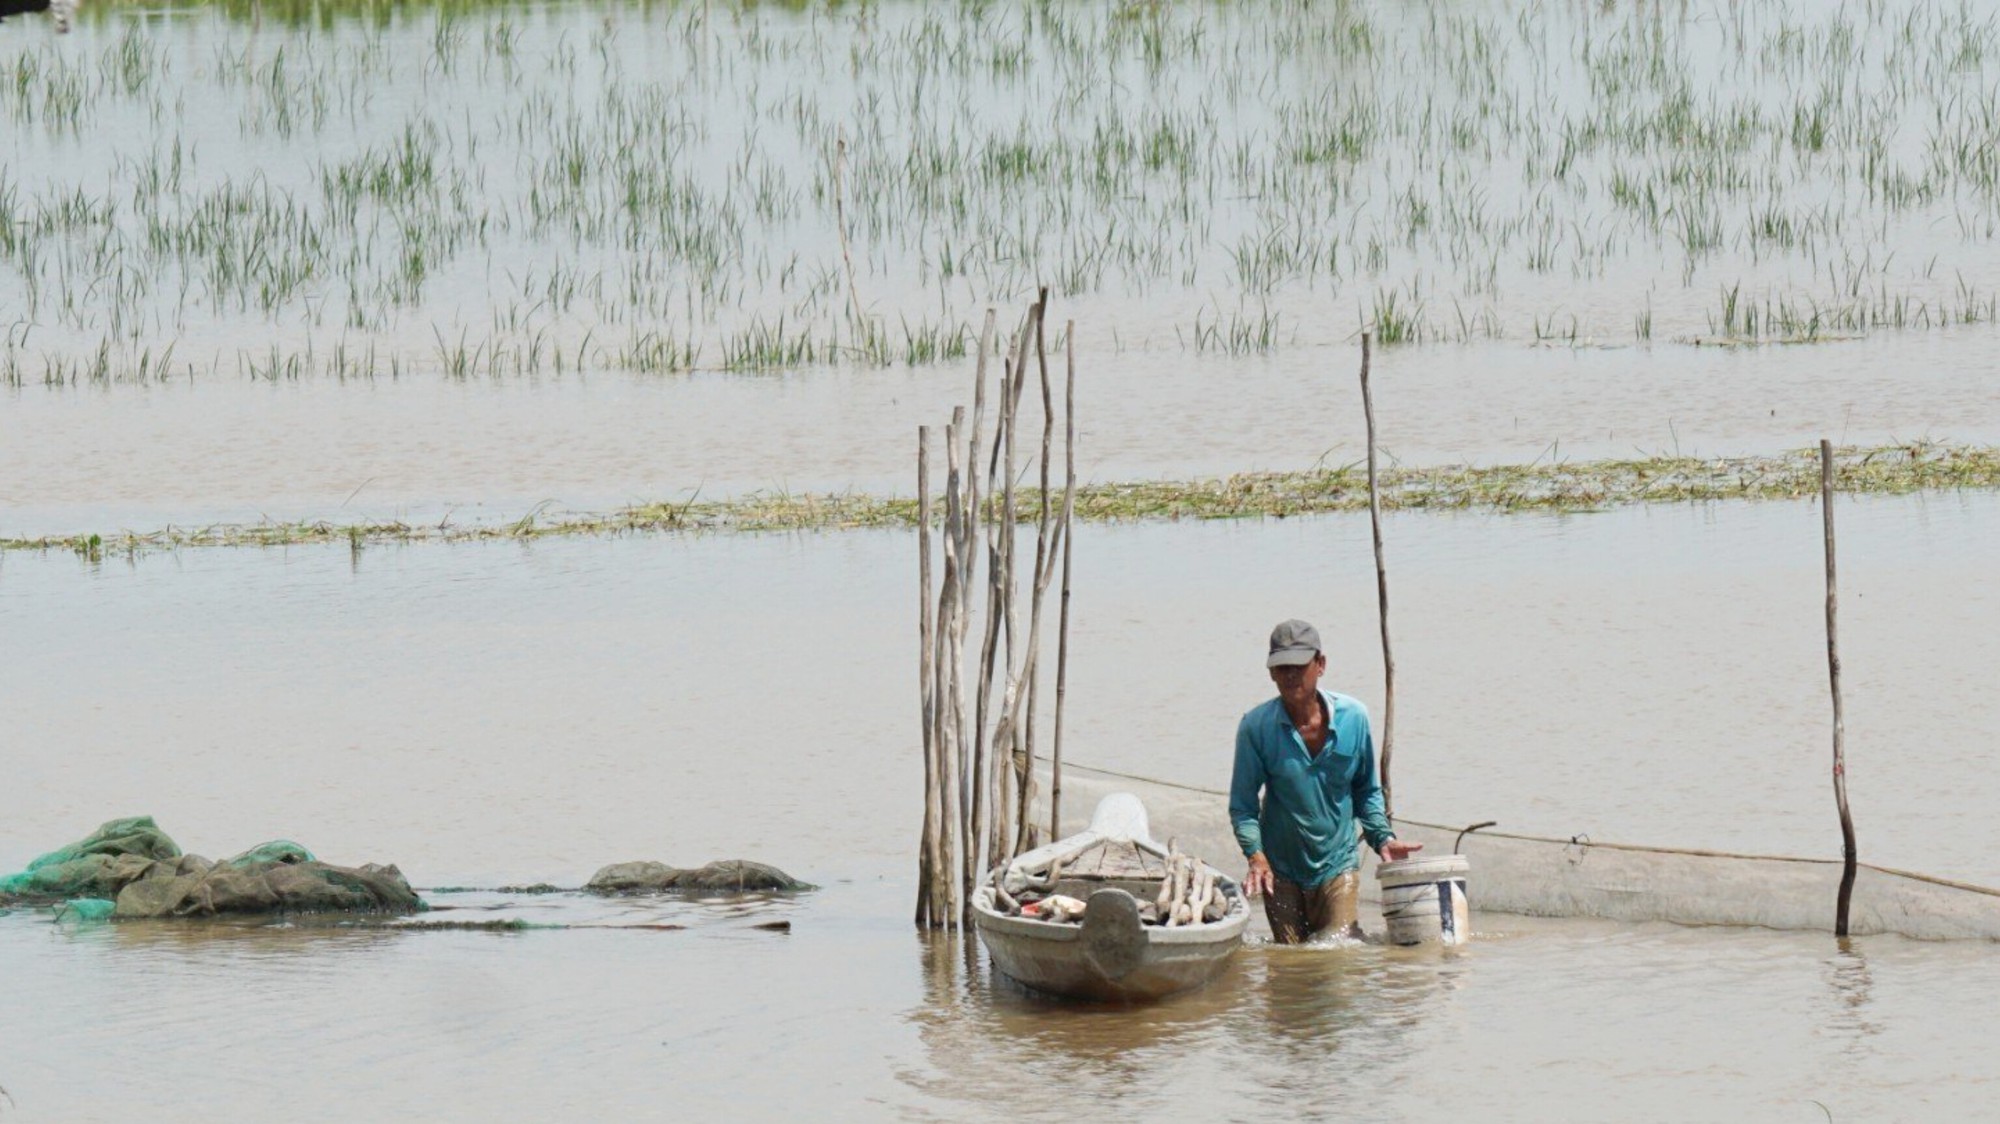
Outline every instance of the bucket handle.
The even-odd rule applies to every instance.
[[[1462,842],[1466,835],[1490,827],[1497,826],[1499,822],[1490,820],[1471,824],[1460,831],[1454,843],[1454,854],[1459,853]]]

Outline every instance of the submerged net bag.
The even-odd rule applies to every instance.
[[[813,889],[810,885],[796,880],[778,868],[746,860],[721,860],[696,868],[676,868],[663,863],[647,861],[613,864],[597,871],[584,888],[587,892],[609,895],[671,892],[738,891],[797,891]]]
[[[85,839],[37,857],[20,873],[0,876],[0,898],[34,902],[50,902],[72,898],[109,898],[147,862],[178,859],[183,852],[147,815],[108,821]]]
[[[326,912],[415,912],[426,907],[395,866],[342,867],[318,861],[308,849],[289,841],[271,841],[219,862],[185,854],[146,816],[108,822],[86,839],[38,858],[20,873],[0,877],[0,900],[44,904],[90,899],[113,902],[112,915],[117,918],[193,917],[239,914]]]
[[[239,914],[326,912],[415,912],[426,907],[395,866],[340,867],[315,861],[244,861],[241,857],[193,870],[177,869],[160,862],[118,891],[114,916],[118,918],[198,917]]]

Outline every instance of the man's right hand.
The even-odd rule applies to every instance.
[[[1249,857],[1248,862],[1248,870],[1244,883],[1244,889],[1247,896],[1252,897],[1271,892],[1274,887],[1274,874],[1265,855],[1260,852]]]

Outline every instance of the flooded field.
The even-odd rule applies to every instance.
[[[1625,12],[1582,5],[921,6],[531,5],[197,7],[167,14],[119,2],[89,5],[71,36],[17,23],[1,41],[0,281],[12,295],[0,365],[0,532],[32,536],[227,520],[514,519],[544,503],[581,510],[764,490],[907,491],[910,430],[957,402],[985,308],[1015,309],[1046,283],[1080,334],[1085,478],[1124,479],[1343,463],[1359,457],[1353,338],[1372,327],[1378,356],[1384,447],[1404,462],[1767,452],[1813,441],[1998,440],[1994,128],[2000,25],[1958,5],[1684,4]],[[1275,443],[1265,419],[1305,395],[1325,404],[1325,427]]]
[[[945,5],[473,4],[411,9],[363,2],[156,13],[117,1],[87,15],[71,38],[9,33],[0,111],[15,127],[0,196],[0,259],[23,290],[0,370],[10,382],[156,381],[190,376],[375,378],[427,370],[456,377],[929,362],[963,356],[987,303],[1027,298],[1038,283],[1083,301],[1090,347],[1252,354],[1338,340],[1371,323],[1386,343],[1497,338],[1590,341],[1817,339],[1884,328],[1930,330],[1994,320],[2000,167],[1995,161],[2000,24],[1968,7],[1925,0],[1850,6],[1764,2],[1619,10],[1587,5]]]
[[[2000,18],[1951,2],[1148,4],[269,3],[168,9],[102,0],[60,38],[39,18],[0,25],[0,540],[276,521],[503,525],[549,513],[802,493],[909,496],[916,432],[966,401],[985,310],[1009,320],[1046,284],[1054,329],[1076,319],[1080,474],[1098,485],[1353,465],[1366,449],[1355,370],[1369,330],[1383,451],[1405,467],[1777,454],[1814,443],[2000,445]],[[44,910],[0,912],[0,1121],[524,1116],[1068,1119],[1116,1113],[1218,1118],[1935,1120],[1985,1112],[2000,1074],[1981,1026],[2000,973],[1987,946],[1485,916],[1462,951],[1250,947],[1216,987],[1145,1011],[1050,1005],[993,976],[975,945],[911,931],[921,799],[914,532],[583,534],[514,542],[118,550],[0,549],[0,873],[117,815],[152,814],[189,851],[218,856],[284,836],[338,863],[398,862],[416,887],[576,886],[608,862],[753,857],[822,886],[802,898],[647,902],[446,892],[431,900],[574,929],[499,933],[215,925],[55,925]],[[1386,528],[1398,662],[1397,795],[1403,815],[1557,837],[1833,857],[1819,508],[1777,501],[1644,505],[1577,514],[1391,513]],[[1258,657],[1271,622],[1299,614],[1328,637],[1331,685],[1379,706],[1382,690],[1367,516],[1080,525],[1066,749],[1076,762],[1209,789],[1224,786],[1235,717],[1270,691]],[[1968,490],[1839,499],[1849,787],[1865,861],[2000,886],[1992,676],[2000,654],[2000,491]]]

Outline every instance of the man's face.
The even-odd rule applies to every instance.
[[[1311,661],[1305,664],[1280,666],[1268,669],[1270,676],[1282,699],[1289,705],[1303,705],[1315,696],[1318,683],[1326,667],[1325,653],[1317,653]]]

